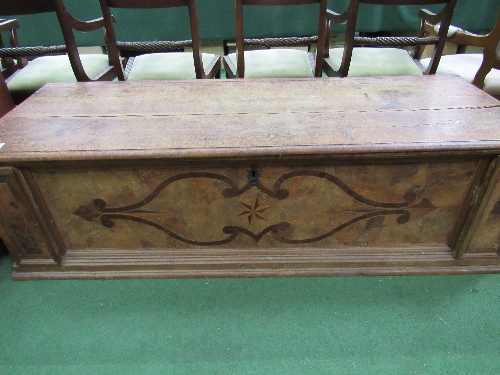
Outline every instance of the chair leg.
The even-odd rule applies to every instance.
[[[1,258],[8,253],[7,247],[5,245],[1,239],[0,237],[0,258]]]
[[[237,76],[236,68],[232,62],[227,56],[223,56],[223,66],[225,70],[226,74],[226,78],[236,78]]]
[[[223,55],[226,56],[230,53],[229,52],[228,40],[224,39],[223,42]]]

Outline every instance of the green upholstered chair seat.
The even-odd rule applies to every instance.
[[[191,52],[171,52],[169,53],[155,53],[142,55],[135,57],[131,70],[128,77],[128,81],[151,80],[165,80],[188,79],[196,79],[193,55]],[[205,70],[216,56],[216,55],[202,53],[202,62]]]
[[[306,78],[314,76],[312,70],[308,54],[306,51],[291,49],[268,49],[264,50],[244,51],[245,69],[245,78]],[[237,65],[236,53],[227,55],[236,67]]]
[[[452,25],[450,25],[448,29],[447,36],[448,38],[452,37],[458,33],[459,32],[464,30],[460,28]],[[439,23],[434,26],[434,31],[437,35],[439,33],[440,25],[440,23]]]
[[[458,54],[454,55],[448,55],[442,56],[436,74],[450,74],[459,76],[470,82],[472,82],[483,61],[483,54]],[[494,95],[500,95],[500,70],[493,69],[485,78],[485,84],[483,90],[488,93]],[[428,66],[430,59],[429,58],[421,60],[421,62],[424,67]]]
[[[383,48],[361,47],[354,47],[349,68],[348,76],[389,76],[412,75],[422,75],[422,73],[411,57],[405,50],[396,48]],[[333,48],[329,50],[329,58],[335,65],[340,66],[342,61],[343,52],[343,48]]]
[[[8,88],[13,94],[18,93],[33,93],[47,83],[52,82],[76,82],[76,78],[70,64],[68,55],[56,55],[54,56],[45,56],[39,57],[28,63],[28,65],[15,74],[7,83]],[[85,71],[90,78],[95,77],[109,66],[109,60],[107,55],[101,54],[82,54],[80,57]]]

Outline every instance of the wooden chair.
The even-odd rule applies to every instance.
[[[15,19],[0,19],[0,45],[1,51],[5,52],[5,46],[3,40],[2,35],[7,35],[11,46],[19,47],[18,42],[16,31],[19,27],[19,22]],[[20,57],[15,59],[11,56],[6,55],[0,56],[1,62],[1,69],[3,78],[10,76],[13,72],[27,64],[26,58]]]
[[[450,55],[445,55],[441,58],[436,74],[451,74],[458,75],[500,100],[500,13],[497,22],[492,31],[485,35],[474,34],[452,26],[448,35],[448,41],[457,45],[459,53]],[[426,30],[429,35],[434,35],[439,32],[440,24],[426,23]],[[482,53],[465,53],[465,46],[472,46],[482,48]],[[420,61],[424,67],[428,66],[430,59],[424,59]]]
[[[328,25],[326,29],[330,30],[331,22],[339,24],[347,23],[345,40],[343,48],[325,48],[324,70],[328,76],[385,76],[408,75],[435,74],[445,43],[447,31],[456,5],[456,0],[351,0],[347,10],[341,14],[329,10],[327,14]],[[420,19],[420,28],[417,35],[413,37],[360,37],[356,35],[356,22],[360,4],[393,5],[415,5],[420,6],[436,4],[445,4],[438,16],[426,10],[420,10],[419,15]],[[434,45],[433,53],[428,67],[424,70],[418,61],[424,45]],[[438,35],[430,37],[425,36],[425,21],[439,22],[443,26]],[[411,54],[402,47],[413,47]]]
[[[327,0],[235,0],[236,31],[236,53],[224,55],[224,67],[229,78],[288,78],[321,77],[323,61],[323,48],[325,44],[326,34],[326,18]],[[318,31],[317,36],[298,38],[281,38],[245,39],[243,29],[243,6],[282,6],[315,4],[319,4],[318,19]],[[316,57],[306,51],[294,49],[270,49],[245,51],[245,46],[256,45],[268,47],[273,46],[294,46],[306,45],[317,41],[317,50]]]
[[[214,78],[220,75],[220,55],[201,53],[201,45],[197,6],[195,0],[100,0],[101,7],[105,22],[107,43],[113,64],[117,71],[118,79],[123,80],[157,80]],[[117,41],[110,8],[122,8],[143,9],[183,7],[188,7],[192,40],[178,41],[125,42]],[[123,70],[119,49],[138,56],[128,58],[125,69]],[[192,47],[192,53],[180,52],[186,47]]]
[[[14,20],[3,20],[0,30],[8,33],[11,47],[7,48],[0,44],[0,56],[4,65],[4,74],[9,89],[16,103],[19,103],[48,82],[63,82],[101,80],[109,80],[115,77],[113,68],[110,64],[108,56],[103,54],[79,54],[73,31],[88,32],[100,29],[104,26],[102,18],[86,22],[75,19],[66,9],[62,0],[5,0],[0,2],[0,16],[29,15],[51,12],[56,14],[66,45],[39,47],[20,47],[16,33],[19,23]],[[28,62],[25,57],[37,57]]]

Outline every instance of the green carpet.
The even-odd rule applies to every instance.
[[[5,256],[0,265],[0,374],[358,374],[500,374],[500,275],[389,277],[279,278],[243,279],[177,279],[14,282],[10,280],[12,260]]]

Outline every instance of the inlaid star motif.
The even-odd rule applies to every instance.
[[[262,215],[262,211],[263,212],[270,208],[269,206],[259,206],[258,199],[255,199],[255,202],[253,206],[240,202],[239,202],[245,209],[245,210],[237,216],[248,215],[248,221],[250,225],[252,220],[254,216],[259,219],[267,221],[267,219]]]

